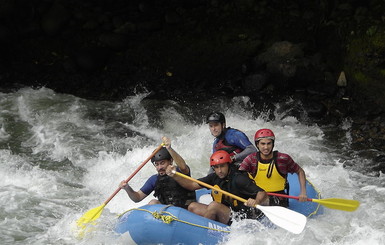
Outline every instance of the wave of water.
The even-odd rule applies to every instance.
[[[256,111],[255,107],[246,96],[214,101],[159,101],[147,99],[145,94],[129,97],[120,102],[92,101],[54,92],[44,88],[35,90],[26,88],[12,93],[0,94],[0,212],[0,244],[128,244],[128,237],[116,235],[113,230],[117,215],[128,209],[146,204],[152,196],[135,205],[124,192],[119,193],[108,203],[99,219],[98,228],[81,239],[76,238],[74,231],[75,223],[85,212],[102,204],[116,189],[120,181],[127,178],[160,143],[161,135],[171,137],[173,146],[191,167],[193,177],[198,178],[206,174],[213,139],[203,118],[210,110],[219,110],[225,113],[229,126],[240,129],[252,139],[256,130],[263,127],[271,128],[277,136],[275,149],[288,153],[304,168],[308,178],[321,192],[324,198],[340,198],[360,200],[361,207],[353,213],[325,208],[325,214],[314,219],[309,219],[304,232],[297,236],[281,229],[271,230],[262,229],[257,224],[240,222],[224,244],[385,244],[385,177],[381,172],[378,177],[360,170],[360,165],[370,161],[349,148],[351,141],[349,131],[351,125],[348,120],[340,127],[320,127],[315,124],[302,123],[277,107],[272,120],[266,112]],[[147,178],[156,172],[152,164],[146,164],[129,183],[135,189],[139,189]],[[336,139],[329,135],[340,135]]]

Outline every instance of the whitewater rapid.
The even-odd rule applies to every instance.
[[[291,116],[282,116],[286,111],[255,112],[254,106],[247,97],[240,97],[203,102],[159,101],[146,98],[147,94],[139,94],[118,102],[85,100],[71,95],[59,94],[45,88],[37,89],[26,88],[10,93],[0,93],[0,244],[127,244],[127,237],[115,234],[113,230],[117,216],[127,210],[147,203],[152,195],[139,203],[133,203],[124,192],[118,193],[104,209],[96,229],[80,239],[75,236],[76,221],[88,210],[100,206],[117,188],[120,181],[126,179],[161,142],[161,136],[167,136],[172,139],[172,146],[186,161],[191,168],[193,178],[198,178],[206,175],[213,137],[203,119],[210,110],[221,110],[226,116],[228,126],[242,130],[252,141],[255,131],[261,128],[271,128],[276,135],[275,149],[287,153],[304,168],[308,179],[316,186],[324,198],[339,198],[359,200],[362,204],[356,212],[347,212],[325,208],[324,214],[314,219],[308,219],[305,231],[297,236],[281,229],[271,230],[244,223],[237,224],[224,244],[385,244],[385,178],[383,173],[375,174],[364,172],[360,166],[370,160],[350,149],[350,124],[348,120],[340,127],[322,127],[315,124],[303,123]],[[131,179],[130,184],[135,190],[139,189],[147,178],[156,172],[149,162]],[[271,120],[266,113],[274,113],[276,119]],[[331,134],[342,136],[332,140]]]

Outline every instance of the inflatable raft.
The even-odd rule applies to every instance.
[[[230,226],[208,219],[190,212],[184,209],[177,207],[158,204],[159,205],[147,205],[129,210],[120,216],[116,226],[115,231],[120,234],[127,233],[132,241],[132,244],[216,244],[222,241],[231,230]],[[296,211],[303,214],[308,217],[312,217],[323,213],[323,206],[314,202],[299,202],[294,199],[289,199],[289,209]],[[289,173],[288,178],[290,185],[290,191],[289,195],[298,196],[300,191],[297,174],[292,175]],[[307,194],[309,198],[320,199],[320,194],[311,183],[307,181]],[[205,203],[210,190],[202,189],[197,191],[197,197],[198,201]]]

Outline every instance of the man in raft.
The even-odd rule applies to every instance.
[[[209,127],[210,132],[215,138],[212,149],[213,153],[220,150],[223,150],[229,153],[232,163],[238,167],[242,160],[250,154],[257,151],[257,150],[246,135],[245,133],[237,129],[232,128],[226,126],[226,119],[223,113],[219,112],[212,112],[207,116],[206,121]],[[209,173],[212,173],[212,170],[210,169]]]
[[[171,146],[171,140],[166,137],[162,137],[163,144],[165,145],[151,160],[158,173],[152,176],[148,179],[140,190],[134,191],[124,180],[120,183],[119,187],[125,190],[132,201],[137,202],[141,201],[154,191],[154,196],[158,199],[152,199],[148,204],[159,204],[172,205],[184,208],[187,208],[189,204],[195,200],[195,191],[191,191],[182,187],[172,178],[166,175],[166,168],[173,165],[174,160],[177,166],[177,171],[189,176],[190,176],[190,169],[183,159]]]
[[[189,211],[210,219],[215,220],[228,225],[232,223],[232,210],[236,214],[240,214],[239,217],[244,218],[257,218],[260,216],[260,212],[254,207],[258,204],[263,204],[267,205],[268,197],[265,191],[259,187],[245,174],[238,171],[236,166],[232,164],[232,161],[229,153],[223,150],[219,150],[212,154],[210,158],[210,166],[213,168],[214,172],[209,174],[205,177],[198,179],[200,181],[213,186],[217,186],[221,189],[248,200],[245,204],[224,195],[218,195],[214,196],[214,200],[208,205],[196,202],[192,202],[188,207]],[[174,174],[175,167],[171,166],[168,166],[166,172],[169,176],[174,178],[180,185],[189,190],[193,191],[204,187],[195,182]]]
[[[271,192],[283,194],[288,194],[289,186],[287,180],[287,173],[297,173],[300,186],[299,202],[307,201],[306,184],[306,178],[304,170],[287,154],[276,151],[273,151],[275,139],[275,136],[272,130],[268,129],[261,129],[256,132],[254,139],[258,151],[247,156],[240,165],[239,170],[242,171],[248,172],[251,178],[254,179],[255,183],[267,192]],[[276,205],[286,207],[288,207],[288,199],[274,196],[270,196],[270,205]]]

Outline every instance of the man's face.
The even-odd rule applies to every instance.
[[[222,163],[224,164],[220,164],[212,166],[217,176],[222,179],[226,177],[228,175],[229,169],[229,164],[227,163]]]
[[[211,133],[214,137],[218,137],[222,132],[224,128],[224,124],[217,122],[209,122],[209,128]]]
[[[156,161],[154,164],[159,175],[164,175],[166,174],[166,170],[167,166],[171,165],[171,160],[166,160],[166,159],[164,160]]]
[[[273,140],[269,139],[263,139],[259,140],[259,141],[257,145],[257,149],[258,148],[262,155],[266,157],[272,153],[273,145]]]

